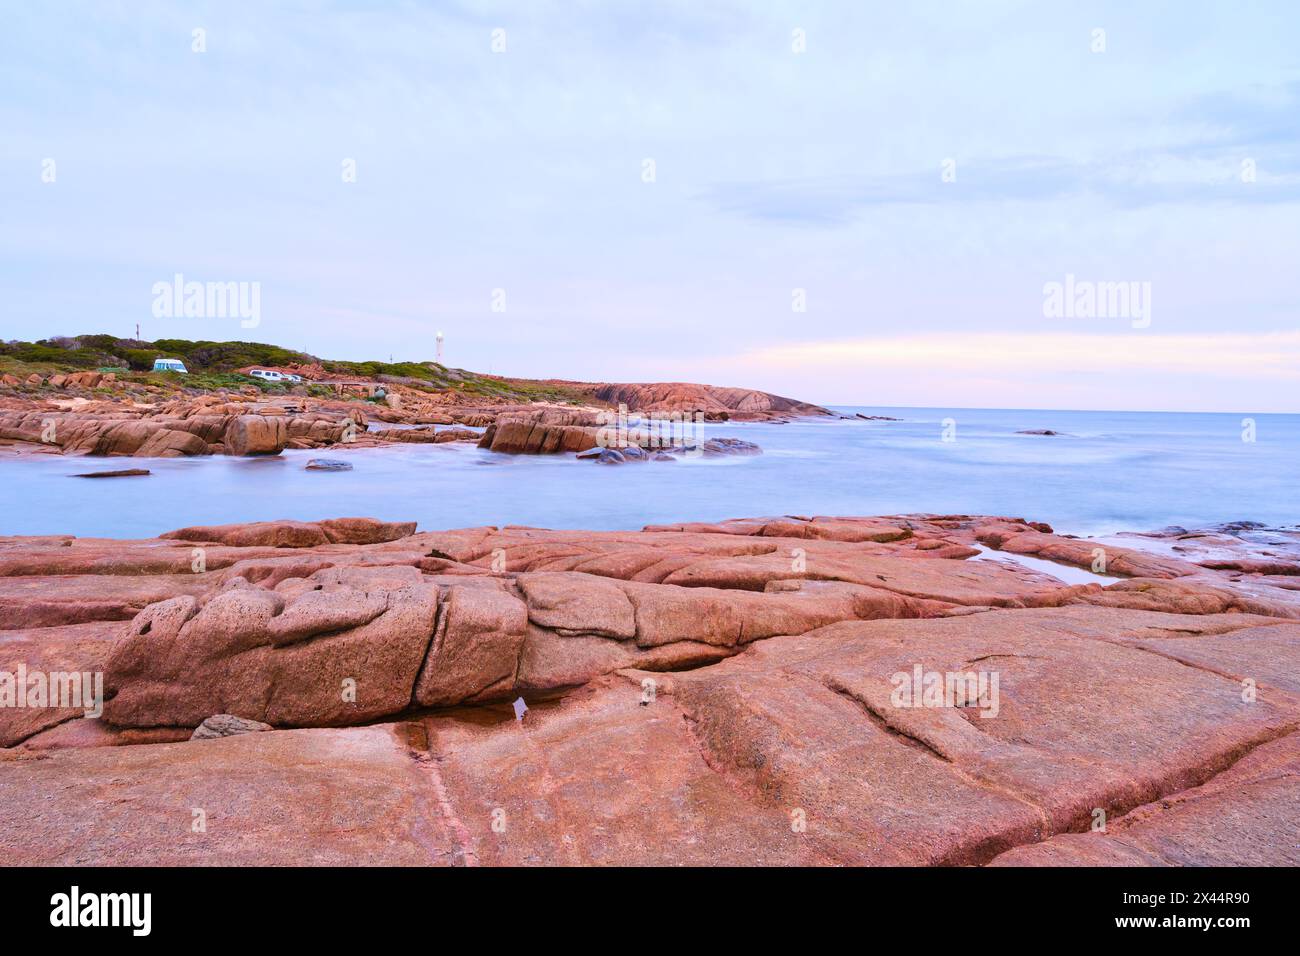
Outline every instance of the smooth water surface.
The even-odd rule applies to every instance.
[[[1255,415],[1255,441],[1243,441],[1242,415],[856,407],[839,412],[897,416],[900,422],[809,421],[786,424],[725,423],[705,426],[707,435],[740,437],[762,445],[763,456],[603,466],[565,456],[505,456],[461,444],[412,444],[380,449],[289,451],[276,458],[102,459],[57,457],[0,458],[4,503],[0,534],[72,533],[81,536],[145,537],[185,525],[352,516],[418,521],[422,530],[484,525],[520,524],[554,528],[635,529],[647,524],[777,514],[876,515],[920,512],[1013,515],[1048,522],[1064,533],[1095,534],[1247,519],[1280,526],[1300,522],[1295,486],[1300,470],[1300,415]],[[147,466],[149,477],[91,480],[66,477],[74,472]],[[345,458],[355,466],[351,472],[310,472],[302,467],[312,457]],[[1021,429],[1053,429],[1067,434],[1058,438],[1015,434]]]

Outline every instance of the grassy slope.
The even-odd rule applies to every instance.
[[[235,374],[236,369],[253,365],[280,367],[296,364],[318,364],[331,374],[362,377],[392,376],[406,380],[404,385],[438,391],[455,390],[471,400],[476,397],[524,402],[537,401],[580,403],[590,400],[580,392],[560,384],[482,375],[429,362],[356,362],[324,360],[308,354],[261,343],[194,341],[170,338],[151,342],[116,338],[108,335],[85,335],[32,342],[0,342],[0,372],[24,378],[34,372],[46,376],[55,373],[111,367],[130,370],[118,373],[121,380],[145,382],[182,382],[189,389],[236,388],[254,383],[265,391],[280,391],[283,387]],[[189,370],[189,376],[151,372],[156,357],[180,358]]]

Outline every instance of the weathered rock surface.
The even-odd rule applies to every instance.
[[[103,718],[73,706],[0,709],[0,801],[32,810],[0,817],[0,843],[14,862],[797,864],[1294,863],[1300,820],[1296,767],[1300,735],[1300,593],[1273,582],[1293,576],[1243,570],[1261,551],[1238,543],[1233,569],[1106,542],[1111,584],[1071,585],[1013,561],[1020,554],[1091,566],[1096,545],[1017,518],[912,515],[881,518],[783,516],[612,533],[488,527],[433,532],[363,519],[188,528],[145,542],[0,537],[0,606],[22,619],[0,634],[0,674],[72,671],[104,674]],[[190,835],[189,807],[207,807],[208,833]],[[113,781],[87,793],[54,784],[72,778]],[[977,543],[1004,550],[1007,561],[974,560]],[[517,723],[509,702],[522,695],[530,711]],[[1089,832],[1099,809],[1109,823],[1104,835]],[[1235,546],[1215,539],[1217,563]]]
[[[79,372],[0,383],[0,445],[16,453],[169,458],[218,454],[244,456],[277,455],[286,449],[315,449],[344,445],[353,450],[400,443],[478,442],[481,447],[512,454],[571,452],[612,445],[600,435],[611,430],[617,409],[633,417],[668,415],[674,420],[787,420],[795,417],[831,415],[821,407],[756,391],[677,383],[637,385],[546,382],[541,385],[565,387],[567,404],[460,395],[455,388],[433,389],[425,381],[387,377],[388,404],[365,402],[345,389],[332,398],[296,386],[293,394],[263,395],[256,387],[206,392],[118,382],[113,374]],[[663,438],[634,427],[630,436],[624,428],[619,437],[662,453]],[[368,429],[370,420],[408,427]],[[704,453],[713,455],[720,447],[714,439]],[[737,453],[740,446],[734,445],[722,453]]]
[[[478,432],[469,428],[454,427],[437,429],[430,427],[396,428],[373,431],[368,433],[373,437],[386,441],[409,443],[431,443],[438,444],[450,442],[480,442],[482,435]]]
[[[1137,808],[1100,832],[1061,834],[1047,841],[1009,850],[991,861],[998,866],[1300,866],[1300,816],[1295,811],[1300,802],[1300,734],[1294,733],[1261,745],[1206,784]]]
[[[490,424],[478,440],[479,448],[510,454],[549,454],[573,452],[581,459],[591,459],[602,464],[619,464],[629,461],[663,460],[658,456],[716,457],[761,454],[761,447],[751,442],[734,438],[713,438],[697,444],[672,444],[673,435],[651,429],[619,428],[615,425],[558,424],[544,420],[521,418],[507,418]]]
[[[76,865],[114,863],[124,865],[410,865],[453,862],[453,845],[445,837],[440,804],[408,749],[391,726],[361,728],[253,733],[200,742],[89,748],[29,754],[0,755],[0,804],[24,808],[23,814],[0,814],[0,844],[5,850],[5,862],[12,865]],[[206,832],[193,832],[193,808],[204,810]]]
[[[567,383],[587,391],[596,399],[616,406],[622,404],[634,412],[702,412],[710,419],[756,420],[811,416],[830,416],[832,412],[822,407],[756,390],[685,383],[604,384]]]
[[[647,435],[647,446],[643,448],[635,444],[617,447],[600,447],[581,453],[577,457],[583,460],[592,460],[600,464],[620,464],[628,462],[675,461],[680,457],[692,458],[697,457],[710,458],[757,455],[762,453],[761,448],[754,443],[734,438],[715,438],[698,444],[661,446],[650,441]]]
[[[271,725],[228,714],[218,714],[204,720],[191,735],[190,740],[199,740],[214,739],[248,733],[269,731],[273,729]]]
[[[110,470],[75,474],[71,477],[88,478],[134,477],[141,476],[147,476],[152,473],[147,469],[122,469],[118,470]]]
[[[594,426],[562,425],[516,419],[508,419],[490,424],[479,440],[479,447],[498,452],[513,454],[544,454],[585,451],[598,445],[600,429]]]
[[[332,472],[337,471],[349,471],[353,469],[353,465],[349,462],[335,459],[310,459],[304,467],[307,470],[326,471]]]
[[[259,546],[303,548],[329,544],[372,544],[392,541],[411,535],[416,527],[416,522],[384,522],[368,518],[341,518],[314,522],[277,521],[215,526],[195,526],[164,533],[161,538],[201,542],[217,542],[237,547]]]
[[[41,627],[24,627],[0,632],[0,673],[12,675],[13,685],[5,688],[5,678],[0,677],[0,738],[0,748],[10,747],[42,731],[67,721],[83,717],[91,707],[85,700],[78,706],[52,706],[48,695],[44,706],[19,706],[18,694],[27,688],[19,688],[17,678],[20,670],[48,675],[56,672],[90,674],[89,688],[93,694],[95,672],[101,675],[101,691],[104,661],[122,628],[121,622],[92,621],[87,623]]]

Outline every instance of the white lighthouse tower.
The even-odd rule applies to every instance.
[[[444,335],[441,330],[436,333],[436,360],[438,364],[443,364],[443,349]]]

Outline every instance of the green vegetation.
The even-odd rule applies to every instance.
[[[163,339],[150,342],[97,334],[72,337],[54,337],[36,342],[0,342],[0,371],[24,378],[34,372],[47,376],[54,373],[96,369],[116,371],[122,381],[199,390],[234,389],[254,385],[267,394],[287,392],[288,383],[269,383],[238,374],[235,370],[252,366],[282,367],[317,364],[328,373],[339,378],[389,378],[406,387],[430,391],[452,391],[469,399],[492,398],[518,402],[543,401],[576,404],[589,400],[583,393],[552,383],[481,375],[431,362],[399,362],[323,360],[306,353],[262,343],[236,341],[224,342]],[[151,372],[155,358],[180,358],[191,374]],[[333,393],[325,386],[306,383],[309,394],[324,397]]]

